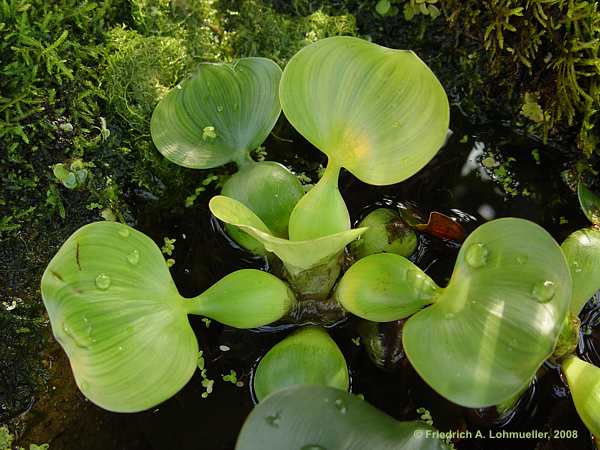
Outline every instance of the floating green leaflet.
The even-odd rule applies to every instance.
[[[461,249],[448,287],[440,290],[433,305],[417,313],[407,321],[403,331],[404,348],[409,359],[421,377],[439,393],[454,402],[468,407],[481,407],[499,404],[513,396],[529,382],[539,367],[552,353],[567,313],[571,295],[571,279],[568,266],[559,247],[550,235],[538,225],[522,219],[506,218],[484,223],[468,237]]]
[[[259,403],[247,418],[238,437],[236,450],[294,449],[299,450],[396,450],[400,449],[413,450],[448,450],[447,446],[433,436],[434,429],[423,422],[399,422],[378,410],[364,400],[341,390],[330,387],[320,386],[300,385],[278,391]]]
[[[154,111],[151,122],[151,134],[156,147],[166,158],[181,166],[200,169],[216,167],[235,160],[241,166],[247,162],[249,152],[259,146],[266,138],[274,126],[281,111],[278,96],[278,87],[282,70],[270,59],[253,57],[241,59],[232,64],[222,63],[201,63],[196,74],[173,89],[161,100]]]
[[[380,185],[397,183],[411,176],[422,168],[436,153],[444,143],[449,123],[449,104],[444,90],[431,70],[411,51],[389,49],[357,38],[347,37],[333,37],[318,41],[302,49],[291,58],[284,70],[280,85],[280,99],[283,110],[290,123],[308,140],[327,155],[334,166],[343,166],[364,182]]]
[[[293,302],[293,295],[284,282],[267,273],[251,269],[234,272],[194,299],[184,299],[179,295],[160,250],[154,242],[144,234],[125,225],[113,222],[96,222],[80,228],[66,241],[51,261],[42,277],[41,290],[44,303],[48,311],[54,335],[69,357],[75,378],[80,389],[91,401],[110,411],[131,412],[150,408],[172,396],[185,385],[195,370],[198,344],[186,316],[188,312],[205,315],[236,327],[254,327],[273,322],[285,314]]]
[[[307,327],[293,333],[274,346],[261,360],[256,370],[254,378],[254,390],[256,397],[260,401],[270,394],[285,387],[301,384],[308,384],[330,386],[345,390],[349,388],[349,375],[345,359],[337,345],[329,336],[324,329],[315,327]]]

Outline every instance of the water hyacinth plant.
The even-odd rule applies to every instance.
[[[595,403],[581,398],[597,386],[600,370],[574,357],[572,345],[563,346],[559,355],[556,344],[575,334],[568,325],[598,286],[599,254],[598,216],[600,201],[581,184],[578,192],[584,210],[595,226],[572,234],[560,247],[544,229],[526,220],[506,217],[483,224],[465,239],[447,287],[438,286],[424,271],[408,259],[417,247],[416,229],[433,225],[407,223],[393,210],[381,208],[371,212],[354,229],[337,181],[342,168],[369,185],[390,185],[411,177],[430,161],[445,141],[450,120],[447,96],[434,74],[413,52],[389,49],[353,37],[323,39],[300,50],[283,70],[266,58],[244,58],[232,64],[201,64],[196,74],[170,91],[156,106],[151,123],[152,137],[159,151],[172,162],[193,169],[207,169],[233,162],[238,168],[208,205],[231,238],[248,251],[279,263],[272,273],[250,269],[234,271],[194,298],[186,299],[179,294],[159,249],[150,238],[124,224],[109,222],[90,223],[72,234],[52,260],[42,278],[42,294],[55,336],[68,354],[77,384],[86,397],[107,410],[126,412],[148,409],[171,397],[189,381],[197,365],[199,345],[186,316],[195,313],[236,328],[254,328],[284,320],[297,326],[293,312],[314,305],[330,305],[372,323],[404,320],[401,342],[405,353],[418,374],[438,393],[457,404],[470,407],[496,406],[519,395],[550,356],[560,363],[573,390],[576,406],[586,425],[597,435],[600,429]],[[343,353],[321,325],[332,321],[319,316],[281,340],[261,358],[251,384],[258,404],[241,431],[237,449],[290,448],[314,449],[353,448],[447,448],[440,440],[422,437],[429,426],[419,422],[397,422],[349,393],[350,377]],[[250,154],[268,137],[282,110],[291,125],[329,159],[322,178],[307,192],[289,169],[273,161],[254,162]]]

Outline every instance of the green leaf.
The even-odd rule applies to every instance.
[[[258,404],[245,421],[237,441],[236,450],[292,449],[303,450],[363,450],[367,449],[380,450],[443,450],[449,448],[433,436],[435,429],[422,422],[399,422],[378,410],[367,402],[346,392],[331,387],[303,385],[286,388],[274,393]]]
[[[241,269],[226,276],[196,298],[186,301],[185,305],[188,312],[209,317],[227,325],[239,328],[251,328],[265,325],[277,321],[288,312],[295,301],[294,295],[288,286],[274,275],[254,269]]]
[[[181,166],[202,169],[216,167],[234,161],[242,165],[248,157],[248,153],[264,141],[272,129],[281,111],[278,96],[278,87],[282,71],[271,59],[254,58],[243,58],[232,64],[220,63],[201,63],[195,76],[179,85],[168,93],[155,108],[151,121],[151,134],[156,147],[167,159]]]
[[[148,409],[169,398],[185,385],[194,372],[198,351],[198,344],[187,319],[187,313],[201,314],[231,326],[246,328],[261,326],[276,321],[287,313],[294,301],[294,295],[284,282],[270,274],[252,269],[240,270],[226,276],[206,291],[193,299],[183,299],[178,293],[160,249],[149,237],[125,225],[114,222],[97,222],[82,227],[69,238],[51,261],[42,278],[41,290],[54,335],[69,357],[75,378],[80,389],[94,403],[110,411],[130,412]]]
[[[301,241],[291,241],[275,237],[264,223],[250,210],[241,203],[233,199],[223,196],[215,196],[210,200],[209,205],[212,213],[220,220],[226,223],[237,226],[262,243],[267,250],[276,254],[283,262],[290,273],[295,274],[327,262],[330,259],[338,255],[348,243],[359,237],[367,229],[363,228],[350,230],[316,239]]]
[[[159,249],[151,239],[128,226],[113,222],[97,222],[82,227],[66,241],[51,261],[42,277],[41,291],[55,337],[68,355],[77,384],[86,397],[103,408],[119,412],[132,412],[148,409],[171,397],[185,385],[195,371],[198,344],[187,319],[185,309]]]
[[[578,197],[580,204],[582,210],[588,219],[595,225],[600,225],[600,197],[592,191],[583,183],[579,181],[578,188]]]
[[[366,257],[353,264],[340,281],[335,294],[338,301],[351,313],[368,320],[376,322],[387,322],[408,317],[428,304],[432,303],[439,288],[422,270],[405,258],[394,254],[381,253]]]
[[[575,356],[571,356],[562,363],[561,367],[567,379],[569,388],[577,411],[580,417],[586,426],[594,436],[600,436],[600,368],[581,360]]]
[[[389,253],[393,253],[403,256],[408,257],[416,250],[417,244],[417,237],[414,231],[402,220],[397,212],[387,208],[379,208],[372,211],[360,221],[358,227],[367,227],[368,229],[357,241],[353,242],[351,246],[352,252],[356,259],[360,259],[366,256],[382,252]]]
[[[291,212],[298,201],[304,194],[304,189],[296,177],[287,168],[275,162],[266,161],[246,165],[233,175],[223,186],[222,194],[239,201],[255,213],[277,237],[288,238],[288,225]],[[265,255],[266,251],[261,243],[236,227],[231,225],[226,225],[227,232],[238,244],[256,254]]]
[[[578,315],[585,304],[600,288],[600,230],[593,228],[587,228],[576,231],[567,237],[561,246],[563,252],[569,264],[571,274],[573,282],[571,305],[571,311],[574,315]]]
[[[377,185],[393,184],[410,177],[428,163],[444,143],[449,123],[449,104],[444,90],[431,70],[411,51],[389,49],[357,38],[339,36],[320,40],[302,49],[291,58],[283,73],[280,85],[280,99],[284,113],[293,126],[308,140],[327,155],[335,166],[343,166],[364,182]]]
[[[289,232],[290,240],[298,241],[315,239],[349,230],[351,226],[349,214],[344,200],[338,188],[338,179],[340,168],[329,163],[323,176],[316,185],[301,198],[291,214],[289,224]]]
[[[408,358],[422,378],[441,395],[458,404],[469,407],[484,407],[502,403],[521,390],[532,378],[540,366],[552,353],[568,311],[571,294],[571,278],[568,266],[559,246],[548,233],[536,224],[522,219],[506,218],[484,223],[468,237],[461,249],[448,287],[440,291],[433,305],[417,313],[407,321],[403,331],[403,343]]]
[[[260,401],[273,392],[293,385],[306,384],[329,386],[347,390],[349,386],[349,376],[345,358],[335,343],[324,329],[315,327],[305,327],[286,337],[272,348],[261,360],[255,372],[253,385],[256,398]]]

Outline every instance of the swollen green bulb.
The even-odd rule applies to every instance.
[[[401,256],[408,257],[416,250],[417,244],[417,238],[416,234],[402,219],[395,211],[387,208],[380,208],[371,212],[359,223],[358,227],[368,227],[368,229],[358,240],[351,244],[351,250],[356,259],[360,259],[366,256],[378,253],[393,253]]]

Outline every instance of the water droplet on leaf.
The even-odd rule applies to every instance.
[[[108,275],[101,273],[96,278],[95,283],[97,288],[101,290],[106,290],[110,287],[111,281],[110,277]]]
[[[336,408],[343,414],[345,414],[347,411],[347,407],[345,402],[341,399],[336,399],[334,403]]]
[[[549,301],[554,297],[555,293],[555,284],[551,281],[545,281],[536,284],[533,288],[532,295],[537,301],[541,303],[545,303]]]
[[[220,112],[222,112],[224,108],[223,107],[222,105],[218,105],[217,107],[217,111]]]
[[[583,268],[582,270],[580,263],[577,261],[573,261],[572,264],[573,268],[575,273],[579,273],[582,272]]]
[[[524,264],[526,263],[528,259],[527,255],[520,255],[519,257],[518,255],[516,259],[518,264]]]
[[[89,347],[84,343],[82,341],[64,321],[63,323],[63,330],[66,335],[74,342],[76,346],[81,348],[84,349],[88,349]]]
[[[138,250],[136,249],[132,251],[127,257],[128,262],[133,265],[137,265],[139,261],[140,257],[140,254]]]
[[[119,230],[118,234],[123,237],[126,238],[128,237],[130,233],[128,229],[126,228],[121,228],[123,229]]]
[[[435,289],[429,278],[420,271],[416,269],[408,269],[406,272],[406,280],[408,285],[412,286],[417,297],[422,300],[428,300],[432,298],[434,293]]]
[[[279,411],[274,415],[272,415],[265,417],[265,420],[268,425],[272,427],[277,428],[279,427],[279,423],[281,419],[281,415]]]
[[[89,383],[85,381],[82,381],[80,385],[82,391],[86,391],[89,387]]]
[[[480,243],[476,243],[469,246],[466,251],[465,258],[468,265],[474,268],[478,268],[484,266],[487,262],[489,251],[485,245]]]

